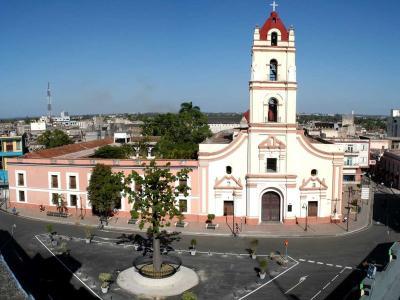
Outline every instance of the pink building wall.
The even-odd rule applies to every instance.
[[[89,159],[76,159],[72,160],[60,159],[40,159],[18,158],[20,159],[10,159],[9,166],[10,205],[17,208],[22,207],[27,207],[38,210],[41,204],[48,210],[56,211],[56,206],[51,203],[51,193],[58,193],[63,195],[69,205],[69,195],[73,194],[77,195],[78,201],[77,207],[73,206],[67,206],[68,212],[74,215],[91,215],[92,213],[87,197],[87,188],[92,170],[96,163],[101,163],[107,165],[111,165],[114,172],[123,172],[126,176],[134,170],[143,175],[143,163],[148,163],[148,160],[142,160],[139,162],[131,160]],[[188,221],[197,221],[199,217],[197,216],[200,211],[198,164],[196,160],[157,160],[158,166],[164,166],[168,163],[171,163],[169,167],[174,174],[183,168],[190,168],[189,179],[188,183],[191,189],[187,198],[188,204],[188,212],[185,214]],[[129,217],[131,206],[128,202],[128,198],[124,196],[121,200],[121,209],[117,214],[122,217]],[[49,174],[54,173],[59,174],[59,187],[55,189],[50,188]],[[77,188],[73,190],[68,188],[68,175],[77,175]],[[19,172],[24,173],[25,181],[23,186],[18,186],[16,175]],[[25,191],[25,202],[18,201],[18,191]]]

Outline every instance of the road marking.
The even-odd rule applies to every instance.
[[[295,264],[283,272],[279,274],[275,277],[267,282],[263,284],[254,290],[252,291],[237,300],[241,300],[246,298],[257,291],[258,290],[262,288],[270,283],[292,269],[293,268],[295,267],[300,263],[292,258],[293,257],[287,256],[291,259],[295,262],[296,262]]]
[[[336,265],[336,267],[341,268],[342,268],[342,265]]]
[[[35,237],[51,254],[67,269],[78,281],[79,281],[94,295],[99,299],[104,300],[94,291],[85,283],[74,273],[54,254],[38,237],[36,234]]]
[[[299,282],[295,285],[285,292],[286,295],[288,293],[298,286],[303,282],[305,281],[308,276],[307,274],[306,276],[300,277]]]
[[[326,265],[329,266],[331,266],[332,268],[333,264],[331,264],[327,263]]]
[[[310,263],[315,263],[315,261],[309,260],[307,261]]]
[[[332,283],[330,282],[328,282],[322,289],[324,290],[326,288]]]
[[[306,260],[304,259],[300,259],[298,260],[304,262]]]
[[[322,265],[325,263],[319,262],[317,262],[317,264]]]
[[[316,298],[321,292],[321,290],[317,292],[310,300],[312,300]]]
[[[333,282],[339,275],[336,275],[331,281]]]
[[[347,268],[343,268],[340,272],[341,275],[346,269]]]
[[[345,269],[352,269],[352,267],[346,266]]]

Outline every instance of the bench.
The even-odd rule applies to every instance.
[[[214,229],[218,228],[218,224],[208,223],[206,225],[206,229],[211,229],[216,230]]]
[[[136,225],[138,221],[137,219],[129,219],[128,222],[128,224],[131,224]]]
[[[58,212],[51,211],[47,211],[47,216],[55,217],[59,217],[66,218],[69,216],[68,213]]]

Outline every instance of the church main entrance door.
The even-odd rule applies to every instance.
[[[279,222],[280,220],[280,195],[275,192],[266,192],[262,197],[261,221],[266,222],[272,221]]]

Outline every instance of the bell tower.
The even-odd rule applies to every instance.
[[[296,123],[296,96],[297,84],[296,80],[295,47],[295,36],[293,27],[287,30],[279,15],[275,10],[277,5],[274,1],[271,5],[273,9],[269,17],[261,28],[256,27],[254,33],[252,49],[252,54],[251,77],[249,84],[250,98],[250,126],[256,126],[260,125],[268,127],[268,124],[275,127],[280,125]]]

